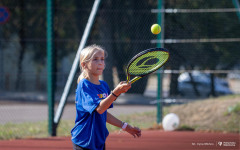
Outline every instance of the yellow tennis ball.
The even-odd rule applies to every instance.
[[[151,32],[154,34],[159,34],[161,32],[161,28],[160,25],[156,24],[153,24],[151,27]]]

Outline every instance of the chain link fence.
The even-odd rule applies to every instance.
[[[183,0],[178,1],[172,0],[164,0],[164,9],[158,8],[158,1],[152,0],[131,0],[127,1],[115,0],[106,0],[101,2],[87,45],[96,44],[103,46],[107,50],[106,68],[102,77],[109,85],[112,90],[119,81],[126,80],[125,68],[128,62],[134,55],[143,50],[154,47],[159,43],[170,51],[170,60],[161,71],[157,72],[134,83],[128,94],[152,99],[152,105],[157,96],[157,74],[161,73],[163,81],[162,94],[163,99],[188,101],[193,99],[206,98],[210,96],[217,96],[240,93],[240,53],[239,49],[240,41],[240,20],[238,16],[239,10],[228,0],[191,1]],[[46,1],[40,1],[36,2],[31,0],[9,0],[0,2],[0,8],[5,12],[0,12],[0,19],[3,19],[0,25],[0,120],[0,139],[6,138],[8,132],[8,138],[27,136],[35,136],[43,133],[47,134],[47,129],[41,129],[42,125],[47,127],[47,72],[46,49]],[[54,31],[55,65],[54,74],[56,81],[55,85],[56,105],[59,100],[64,87],[86,25],[93,3],[87,0],[70,0],[66,1],[60,0],[54,0]],[[164,13],[162,30],[164,34],[161,40],[150,32],[151,25],[158,22],[157,17],[160,12]],[[62,116],[67,121],[60,130],[65,130],[74,123],[75,115],[68,106]],[[74,82],[68,99],[69,105],[73,105],[75,89],[77,82]],[[32,123],[37,123],[39,127],[33,127]],[[74,76],[76,81],[80,71]],[[15,130],[16,125],[23,128]]]

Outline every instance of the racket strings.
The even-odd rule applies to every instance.
[[[169,55],[169,53],[164,51],[153,51],[144,54],[140,56],[132,62],[129,66],[128,71],[130,75],[137,76],[141,76],[147,74],[148,74],[155,71],[161,67],[168,59]]]

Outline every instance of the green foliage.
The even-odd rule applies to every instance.
[[[239,38],[240,32],[239,27],[240,21],[239,21],[235,12],[230,13],[190,13],[166,14],[165,19],[165,26],[166,38],[187,39],[214,38]],[[179,66],[188,63],[194,67],[197,66],[202,69],[216,69],[216,65],[225,64],[223,69],[230,69],[239,59],[240,53],[238,50],[238,42],[226,42],[220,43],[214,42],[216,43],[207,43],[173,44],[166,44],[165,47],[170,49],[175,49],[183,56],[189,61],[185,62],[182,58],[175,59],[175,64]],[[192,1],[181,0],[177,1],[166,1],[165,7],[168,8],[191,9],[200,9],[223,8],[234,8],[233,4],[226,0],[220,2],[215,0],[205,1]],[[172,55],[176,55],[173,52]]]
[[[240,103],[238,103],[233,106],[229,106],[228,109],[228,113],[231,114],[240,114]]]

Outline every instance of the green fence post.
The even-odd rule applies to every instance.
[[[53,3],[51,3],[55,0],[47,0],[47,75],[47,84],[48,102],[48,131],[49,135],[54,136],[56,136],[56,128],[53,121],[54,117],[54,78],[53,72],[54,68],[54,52],[53,27]]]
[[[157,73],[158,84],[157,95],[157,122],[158,124],[161,123],[162,119],[162,105],[161,101],[162,93],[162,77],[161,72],[159,73]],[[164,33],[164,29],[163,16],[164,12],[162,11],[160,11],[162,12],[157,14],[157,19],[158,23],[161,27],[161,33],[157,35],[157,38],[160,42],[163,37]],[[159,9],[163,10],[164,3],[163,1],[165,0],[158,0],[158,10],[161,10]],[[163,44],[159,42],[158,44],[157,42],[157,47],[163,47]],[[158,70],[161,71],[161,69]]]

